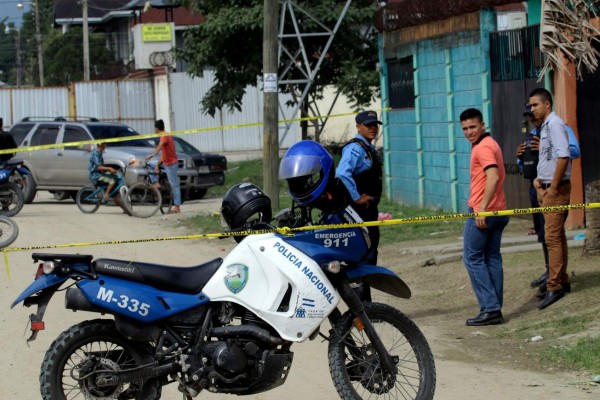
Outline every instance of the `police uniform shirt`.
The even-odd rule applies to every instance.
[[[353,174],[358,174],[371,168],[372,164],[372,160],[371,159],[363,147],[358,143],[350,143],[343,148],[342,153],[342,157],[336,171],[336,177],[342,180],[348,191],[353,201],[359,200],[361,196],[357,188],[356,183],[353,178]],[[370,145],[359,133],[354,137],[361,140],[371,148],[374,150],[374,146]]]

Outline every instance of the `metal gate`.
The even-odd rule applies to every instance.
[[[529,182],[520,175],[517,167],[515,154],[517,146],[524,140],[524,134],[532,128],[524,124],[523,112],[528,99],[528,95],[534,88],[543,87],[543,83],[537,83],[537,77],[543,65],[543,61],[539,45],[539,24],[524,28],[490,33],[490,55],[492,79],[492,112],[493,120],[491,130],[494,137],[502,149],[506,170],[505,191],[508,209],[526,207],[530,207],[528,191]]]
[[[582,173],[583,177],[584,188],[595,181],[600,180],[600,164],[595,153],[600,147],[600,134],[595,132],[600,126],[600,70],[598,69],[593,73],[589,73],[586,69],[582,75],[583,80],[577,80],[577,123],[581,152]],[[600,45],[596,42],[594,42],[595,49],[600,50]]]

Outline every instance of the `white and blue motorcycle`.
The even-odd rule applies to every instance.
[[[363,302],[352,287],[356,283],[367,283],[372,287],[401,298],[410,298],[410,289],[395,273],[384,267],[360,264],[368,248],[368,236],[363,228],[310,230],[290,236],[270,232],[238,237],[239,243],[229,255],[192,267],[161,265],[80,255],[33,254],[34,261],[39,263],[36,280],[12,303],[38,307],[31,318],[32,341],[43,327],[43,318],[48,303],[59,289],[65,288],[65,308],[111,315],[109,319],[87,320],[72,326],[55,339],[44,357],[40,377],[42,398],[46,400],[85,399],[160,399],[162,386],[176,381],[187,400],[204,391],[248,395],[273,389],[285,383],[293,361],[292,345],[320,335],[328,341],[328,355],[331,377],[341,399],[433,399],[436,376],[433,357],[426,339],[414,323],[396,308],[380,303]],[[239,184],[229,190],[223,200],[222,215],[231,228],[240,230],[273,228],[265,222],[271,220],[271,201],[253,184]],[[320,329],[327,319],[332,326],[328,333],[321,333]],[[338,309],[342,300],[348,310],[343,313]]]

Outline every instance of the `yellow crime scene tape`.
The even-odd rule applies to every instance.
[[[117,245],[150,242],[196,239],[219,238],[254,235],[269,233],[277,233],[288,236],[293,236],[295,232],[329,229],[340,229],[356,227],[382,226],[450,220],[473,218],[478,217],[511,216],[541,213],[562,212],[575,209],[600,208],[600,203],[586,203],[580,204],[518,209],[472,213],[463,213],[416,217],[354,223],[322,225],[313,225],[294,228],[285,227],[263,230],[241,231],[231,231],[216,233],[185,235],[168,237],[92,242],[82,242],[53,245],[47,245],[20,247],[11,247],[3,249],[5,268],[10,279],[10,272],[8,264],[8,252],[29,251],[34,250],[97,246],[102,245]]]
[[[226,130],[260,126],[265,124],[262,122],[253,122],[251,123],[233,124],[214,127],[198,128],[162,133],[153,133],[117,138],[110,138],[95,140],[91,140],[63,143],[31,146],[0,150],[0,154],[20,152],[30,152],[57,148],[62,149],[66,147],[79,147],[101,143],[112,143],[135,140],[146,139],[150,139],[162,136],[182,135],[205,132],[217,130]],[[358,114],[355,111],[349,113],[333,114],[326,116],[314,116],[291,119],[277,121],[280,124],[315,120],[321,118],[333,118],[349,116]],[[384,111],[389,110],[389,108],[377,110],[378,111]]]

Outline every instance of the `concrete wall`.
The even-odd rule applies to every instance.
[[[389,51],[384,52],[387,59],[413,56],[415,91],[415,109],[389,110],[384,121],[386,186],[388,190],[388,195],[393,201],[431,208],[466,212],[469,192],[469,167],[471,146],[460,130],[459,114],[471,106],[481,110],[486,124],[491,127],[491,109],[489,65],[489,32],[495,29],[495,13],[484,9],[480,14],[476,30],[454,32],[444,36],[396,46],[392,55]],[[387,86],[387,69],[383,68],[382,86]],[[387,91],[381,91],[384,105],[389,104]]]

